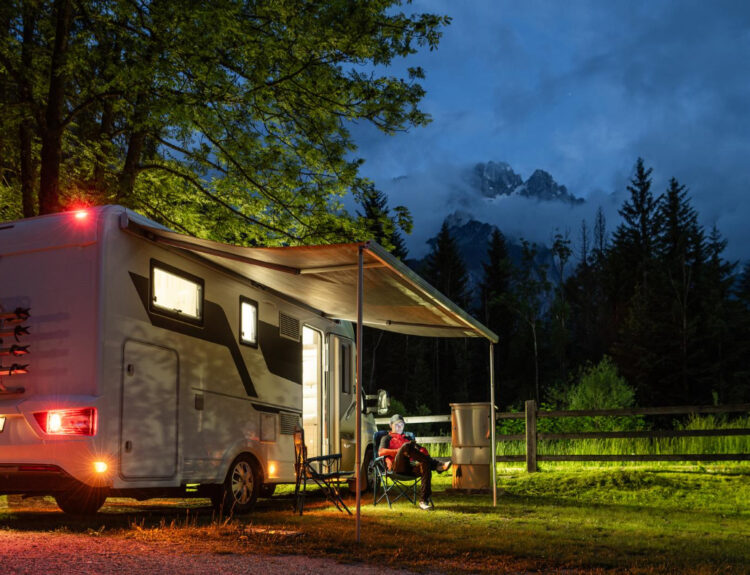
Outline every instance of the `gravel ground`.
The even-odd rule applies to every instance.
[[[46,573],[92,574],[101,575],[147,573],[157,575],[232,574],[295,575],[324,573],[334,575],[410,575],[409,571],[388,569],[359,564],[340,564],[331,559],[306,557],[297,555],[281,556],[220,554],[206,553],[181,553],[177,545],[149,543],[81,534],[44,533],[0,531],[0,574],[5,575],[34,575]]]

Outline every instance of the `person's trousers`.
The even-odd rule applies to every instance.
[[[431,475],[436,466],[437,461],[433,459],[414,443],[406,443],[400,447],[394,459],[393,470],[395,473],[407,475],[421,476],[420,500],[427,501],[431,498],[432,493],[431,486]],[[412,461],[416,462],[416,465],[412,465]]]

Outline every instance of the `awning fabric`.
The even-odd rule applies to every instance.
[[[330,318],[357,322],[357,301],[356,296],[359,248],[364,249],[364,286],[363,325],[394,332],[431,337],[482,337],[497,343],[497,335],[468,314],[375,242],[314,246],[263,248],[238,247],[175,233],[129,211],[121,223],[124,229],[158,243],[191,252],[220,266],[299,302]]]

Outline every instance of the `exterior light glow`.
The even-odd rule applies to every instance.
[[[94,470],[98,473],[104,473],[108,470],[108,466],[106,462],[101,461],[97,461],[95,462],[94,463]]]
[[[51,412],[48,416],[47,423],[47,433],[60,433],[62,429],[62,418],[60,413],[55,412]]]
[[[277,470],[276,465],[275,463],[271,462],[269,462],[268,468],[269,476],[273,476],[275,475]]]
[[[74,217],[78,220],[82,220],[87,218],[89,213],[85,210],[78,210],[77,212],[76,210]]]
[[[42,431],[47,434],[54,435],[77,435],[92,436],[96,435],[97,427],[97,409],[92,407],[87,408],[63,409],[38,412],[33,414]]]

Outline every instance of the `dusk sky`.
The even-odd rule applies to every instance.
[[[545,242],[556,229],[568,230],[575,241],[582,218],[591,219],[598,206],[604,207],[610,232],[614,229],[628,180],[639,155],[653,168],[654,192],[662,193],[672,175],[687,186],[706,228],[716,223],[729,242],[727,257],[749,259],[750,173],[750,1],[732,1],[456,0],[417,0],[405,10],[448,14],[453,18],[436,52],[424,51],[395,65],[390,73],[401,74],[406,66],[422,65],[428,78],[422,84],[428,92],[421,107],[434,118],[429,126],[390,137],[362,124],[353,129],[365,162],[362,172],[388,193],[390,204],[410,207],[415,220],[415,233],[406,239],[413,256],[424,256],[426,239],[435,235],[444,216],[456,209],[463,209],[481,220],[497,224],[507,234]],[[588,200],[582,207],[572,208],[512,198],[487,206],[465,186],[464,170],[478,162],[505,161],[526,180],[536,168],[544,169],[573,194]]]

